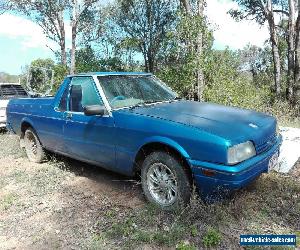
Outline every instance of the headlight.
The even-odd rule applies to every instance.
[[[228,149],[228,164],[235,164],[241,162],[250,158],[256,155],[256,151],[254,146],[252,142],[251,141],[247,141],[247,142],[236,145],[233,146]]]

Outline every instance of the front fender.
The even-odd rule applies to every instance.
[[[183,147],[175,141],[169,138],[160,136],[154,136],[146,138],[142,143],[141,143],[136,151],[137,152],[139,152],[142,147],[148,144],[153,143],[161,143],[169,146],[173,148],[179,152],[183,157],[189,159],[190,157],[189,155]]]

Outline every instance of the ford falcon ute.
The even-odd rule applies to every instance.
[[[148,200],[164,209],[172,209],[189,202],[194,185],[205,200],[225,191],[229,193],[246,186],[262,174],[272,170],[276,164],[282,139],[278,132],[276,119],[266,114],[234,107],[229,107],[211,103],[191,101],[180,99],[167,85],[150,73],[116,73],[97,72],[67,76],[54,97],[13,99],[7,105],[7,127],[18,135],[30,161],[41,163],[47,158],[45,153],[49,151],[89,163],[129,176],[140,176],[144,195]]]

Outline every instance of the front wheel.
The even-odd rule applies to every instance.
[[[42,146],[35,132],[32,128],[28,128],[25,132],[24,137],[24,144],[26,153],[29,160],[33,162],[40,163],[41,163],[46,160],[46,155],[45,151]]]
[[[146,197],[151,203],[153,203],[166,210],[172,210],[177,208],[189,202],[191,193],[191,189],[190,182],[183,165],[173,156],[165,152],[154,152],[147,156],[142,166],[141,177],[143,190]]]

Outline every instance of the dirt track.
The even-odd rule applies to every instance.
[[[0,170],[0,218],[0,249],[20,249],[71,248],[88,247],[89,241],[93,234],[93,228],[112,206],[122,211],[142,205],[144,200],[140,187],[136,182],[129,180],[124,177],[96,167],[76,161],[68,159],[61,161],[42,164],[30,163],[18,147],[17,137],[1,135],[1,144],[10,147],[1,151]],[[11,152],[12,148],[16,149]]]

